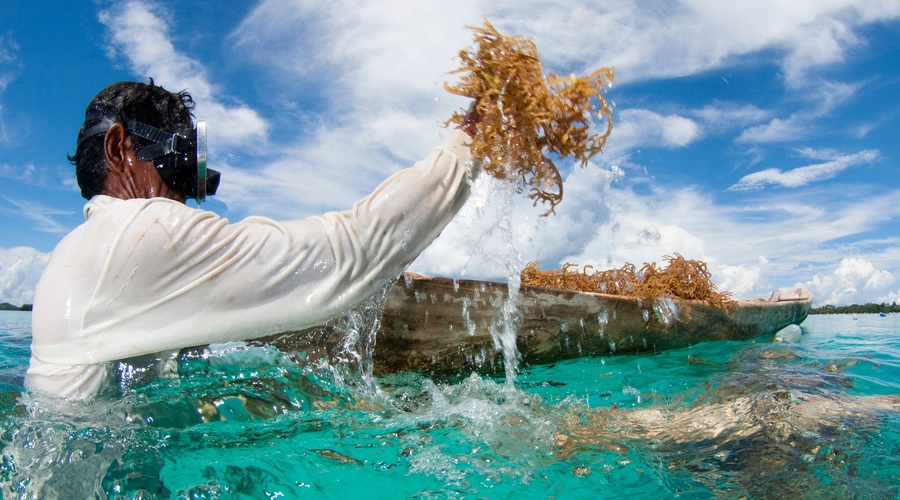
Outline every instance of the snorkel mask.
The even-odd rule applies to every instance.
[[[206,121],[197,122],[196,128],[178,130],[171,133],[135,120],[124,120],[98,112],[94,112],[86,117],[86,121],[99,118],[100,122],[80,133],[78,137],[76,147],[89,137],[104,133],[115,123],[122,123],[130,134],[149,140],[151,144],[140,149],[136,153],[138,159],[153,163],[164,182],[172,190],[188,198],[193,198],[199,203],[216,193],[220,179],[220,172],[206,167],[207,145]]]

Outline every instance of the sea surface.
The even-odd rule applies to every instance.
[[[897,498],[900,473],[900,315],[812,315],[801,324],[803,335],[795,343],[774,342],[771,336],[744,342],[716,341],[654,355],[589,357],[543,366],[521,366],[513,376],[464,373],[437,381],[414,373],[378,377],[343,366],[306,363],[303,352],[286,352],[269,345],[230,344],[185,352],[178,360],[178,376],[153,377],[139,361],[110,367],[118,383],[91,403],[55,403],[29,396],[21,386],[29,358],[31,312],[0,312],[0,482],[3,498],[388,498],[535,498]]]

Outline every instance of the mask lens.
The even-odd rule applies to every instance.
[[[196,128],[196,162],[197,166],[196,191],[196,199],[198,203],[205,200],[207,193],[207,134],[205,121],[198,121]],[[214,194],[215,188],[213,189],[210,195]]]

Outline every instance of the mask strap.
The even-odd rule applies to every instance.
[[[144,161],[149,161],[166,155],[178,151],[178,143],[180,136],[177,134],[169,134],[155,127],[133,120],[129,120],[127,126],[130,133],[149,140],[154,143],[143,148],[137,152],[137,157]]]
[[[138,158],[145,161],[149,161],[174,152],[178,151],[178,134],[171,134],[150,125],[132,119],[127,122],[126,128],[132,134],[150,140],[153,144],[141,149],[138,153]],[[122,123],[117,117],[104,114],[98,111],[93,111],[86,116],[86,121],[100,118],[99,122],[80,133],[76,142],[76,147],[92,136],[107,132],[115,123]]]
[[[87,115],[84,121],[89,121],[100,118],[98,123],[79,133],[76,143],[76,147],[80,146],[85,140],[95,135],[106,132],[113,124],[120,122],[116,117],[103,114],[100,112],[94,111]]]

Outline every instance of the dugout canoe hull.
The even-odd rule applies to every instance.
[[[788,325],[801,323],[809,313],[812,297],[806,289],[785,293],[774,292],[771,298],[738,302],[734,310],[727,313],[700,301],[655,301],[651,303],[632,298],[537,287],[521,287],[515,309],[518,320],[517,345],[523,364],[545,364],[576,357],[648,353],[680,348],[711,340],[746,340],[775,333]],[[420,371],[435,374],[503,371],[502,356],[494,345],[491,329],[499,327],[502,307],[508,299],[509,291],[505,283],[452,279],[405,274],[389,289],[374,350],[374,372]]]

